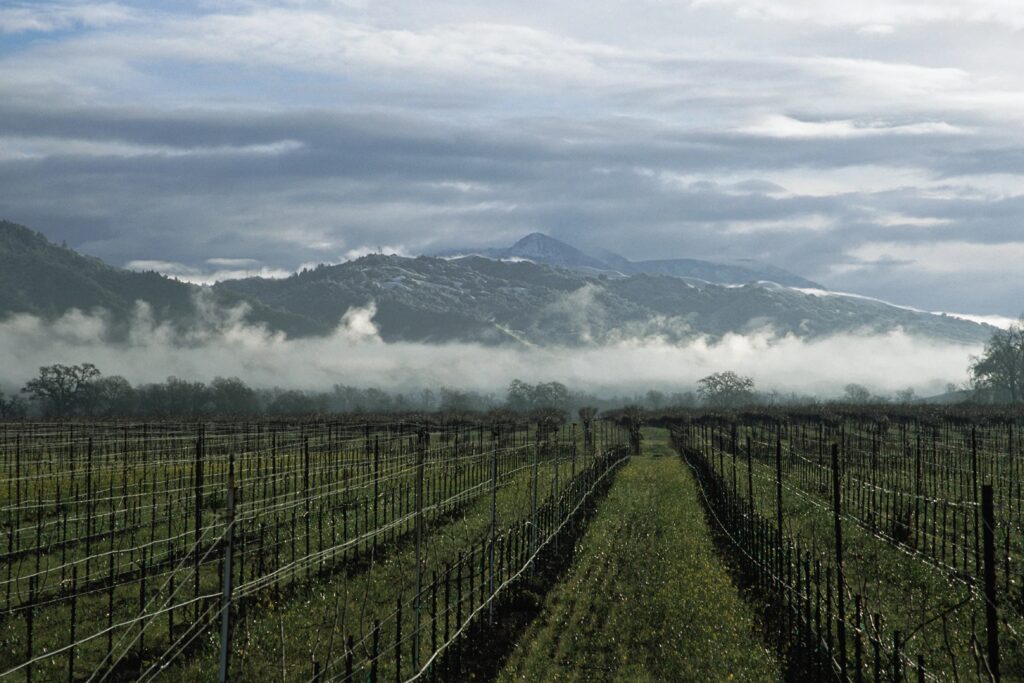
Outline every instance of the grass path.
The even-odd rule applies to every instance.
[[[579,546],[568,576],[547,596],[542,612],[517,644],[498,680],[505,681],[769,681],[778,679],[777,663],[761,642],[750,608],[741,600],[713,546],[691,474],[669,448],[667,430],[645,430],[643,456],[633,459],[621,472]]]

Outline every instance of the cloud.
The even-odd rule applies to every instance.
[[[993,243],[989,244],[957,240],[923,243],[919,244],[891,242],[867,243],[850,250],[849,256],[869,266],[879,263],[895,263],[914,266],[917,270],[930,273],[949,274],[971,272],[988,272],[992,270],[1005,270],[1021,263],[1024,258],[1024,242]]]
[[[987,324],[1005,330],[1021,322],[1021,317],[1011,317],[992,315],[976,315],[952,313],[943,313],[941,314],[983,324]],[[1021,316],[1024,316],[1023,310]]]
[[[926,216],[914,216],[896,212],[879,211],[873,219],[876,224],[883,226],[912,226],[926,229],[951,224],[952,219]]]
[[[895,32],[895,27],[889,24],[865,24],[857,29],[859,33],[870,35],[886,36]]]
[[[279,155],[295,151],[302,146],[298,141],[284,140],[261,144],[230,146],[185,147],[170,145],[156,145],[134,144],[109,140],[91,140],[45,137],[0,136],[0,161],[42,159],[57,157],[86,157],[131,159],[141,157],[194,157],[203,158],[232,156]]]
[[[373,305],[348,310],[333,333],[325,337],[292,340],[244,322],[244,309],[220,310],[207,303],[204,322],[183,335],[155,321],[147,306],[138,305],[127,343],[109,344],[104,315],[72,311],[50,324],[27,314],[0,320],[0,383],[5,387],[20,387],[39,366],[55,363],[94,362],[105,374],[122,374],[135,383],[161,381],[170,375],[209,381],[215,376],[238,376],[255,386],[326,389],[337,383],[405,391],[443,386],[499,392],[515,377],[530,382],[557,380],[577,389],[611,395],[657,388],[669,390],[692,389],[699,378],[727,368],[754,377],[760,390],[808,392],[832,397],[848,382],[859,382],[879,391],[893,391],[911,386],[923,395],[942,391],[947,382],[964,382],[970,355],[981,348],[922,340],[898,331],[878,336],[843,335],[808,341],[763,333],[727,335],[716,343],[702,338],[684,345],[673,345],[660,336],[624,337],[612,343],[587,347],[485,347],[473,344],[382,343],[376,329]]]
[[[255,268],[210,267],[209,256],[239,254],[259,260],[266,276],[288,274],[312,263],[334,263],[378,249],[409,255],[446,248],[506,245],[536,229],[581,245],[604,247],[637,259],[669,256],[731,260],[753,256],[830,285],[932,310],[958,310],[1013,315],[1020,303],[1010,277],[1017,267],[1003,259],[974,290],[922,279],[928,272],[908,267],[902,281],[852,280],[846,265],[857,248],[874,243],[963,240],[997,243],[1013,240],[1013,225],[1024,213],[1024,202],[1010,175],[963,176],[961,169],[1006,162],[1007,148],[986,152],[974,146],[976,136],[888,135],[789,138],[691,130],[649,120],[609,119],[573,125],[538,120],[505,127],[495,124],[454,125],[408,114],[309,110],[280,112],[199,110],[171,112],[101,108],[41,109],[0,103],[4,124],[24,137],[87,138],[99,143],[194,150],[186,154],[83,156],[57,153],[39,158],[0,160],[0,201],[6,216],[117,264],[164,260],[180,265],[155,269],[197,282],[254,274]],[[238,155],[234,150],[271,145],[284,138],[298,143],[275,154]],[[930,167],[945,165],[942,176]]]
[[[366,343],[381,343],[381,338],[377,327],[373,320],[377,310],[375,303],[371,302],[363,307],[352,307],[344,315],[339,326],[335,331],[335,338],[340,334],[345,339],[355,344]]]
[[[198,268],[175,262],[155,260],[133,260],[124,265],[129,270],[146,272],[154,271],[171,278],[200,285],[209,285],[226,280],[256,277],[275,279],[287,278],[295,272],[266,266],[254,259],[233,259],[213,258],[206,261],[208,267]]]
[[[915,26],[923,23],[942,22],[957,24],[967,22],[1001,24],[1016,30],[1024,27],[1024,21],[1015,0],[863,0],[853,3],[837,0],[691,0],[690,6],[694,8],[713,7],[717,6],[732,8],[739,18],[750,20],[801,22],[822,24],[827,26],[850,25],[873,29],[877,32],[890,33],[893,26]]]
[[[936,310],[1012,315],[1019,306],[1016,265],[999,258],[988,272],[960,270],[971,286],[927,266],[926,243],[1012,243],[1024,214],[1024,81],[1019,72],[1019,11],[1009,0],[968,2],[741,0],[676,3],[607,4],[491,2],[414,3],[245,0],[154,5],[70,2],[20,4],[0,10],[0,31],[12,31],[0,52],[0,214],[118,265],[159,261],[180,277],[201,283],[255,272],[256,266],[207,263],[210,255],[253,258],[269,276],[386,247],[400,253],[505,245],[536,229],[581,245],[616,250],[629,257],[759,258],[838,288]],[[871,245],[905,244],[887,258]]]
[[[742,235],[747,235],[755,233],[779,233],[783,234],[827,231],[835,228],[836,224],[835,219],[827,215],[811,214],[804,217],[794,218],[783,220],[766,220],[732,221],[723,224],[722,229],[725,234]]]
[[[235,267],[245,267],[254,266],[258,267],[260,264],[259,260],[248,258],[211,258],[206,259],[206,263],[214,266]]]
[[[862,138],[872,136],[899,135],[939,135],[966,134],[967,130],[942,122],[926,122],[899,124],[888,124],[881,122],[858,122],[849,120],[829,121],[805,121],[781,115],[773,115],[757,124],[740,129],[740,132],[752,135],[783,138]]]
[[[103,27],[132,21],[137,15],[131,9],[116,3],[56,3],[17,3],[13,6],[0,9],[0,33],[49,32],[80,26],[93,27]]]
[[[407,257],[411,255],[405,247],[401,246],[380,245],[378,246],[362,246],[347,250],[343,257],[344,262],[358,259],[371,254],[375,254],[394,255]]]
[[[477,79],[481,85],[515,74],[518,87],[538,91],[547,84],[576,89],[585,86],[601,87],[621,83],[646,67],[637,55],[610,44],[581,40],[513,22],[458,21],[414,28],[375,25],[364,18],[322,8],[285,7],[253,4],[243,10],[227,8],[203,13],[161,14],[159,22],[149,21],[133,33],[97,32],[74,37],[62,45],[58,51],[85,56],[106,55],[123,62],[216,63],[302,71],[361,80],[399,75],[413,70],[430,83],[442,88],[452,80]],[[45,61],[48,52],[42,49],[37,56]]]

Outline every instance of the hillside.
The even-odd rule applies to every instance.
[[[0,220],[0,317],[20,312],[53,319],[72,308],[86,311],[101,309],[109,313],[115,335],[123,332],[134,311],[136,300],[149,303],[157,320],[171,322],[180,327],[186,327],[194,323],[202,313],[197,306],[198,296],[206,295],[209,302],[218,306],[233,307],[243,303],[251,305],[246,319],[254,323],[261,323],[294,335],[307,335],[327,331],[314,322],[287,312],[274,310],[261,303],[247,300],[229,291],[215,291],[168,278],[155,272],[135,272],[110,266],[98,259],[84,256],[70,249],[52,243],[42,234],[10,222]]]
[[[696,259],[668,259],[632,261],[612,252],[603,252],[599,255],[587,254],[573,246],[541,233],[531,233],[507,248],[475,250],[468,254],[463,250],[452,250],[437,255],[447,257],[473,255],[499,260],[525,260],[594,275],[604,274],[614,278],[640,274],[663,275],[717,284],[746,284],[763,280],[794,287],[824,289],[821,285],[779,268],[749,260],[738,263],[722,263]]]
[[[899,328],[916,335],[971,344],[989,338],[991,329],[972,322],[908,310],[869,299],[803,290],[762,282],[737,286],[717,285],[669,276],[641,274],[628,277],[593,276],[576,271],[525,261],[501,261],[475,256],[451,259],[373,255],[344,264],[325,266],[280,281],[256,278],[218,283],[214,289],[259,301],[274,309],[286,310],[328,325],[340,318],[349,307],[377,303],[377,322],[384,340],[501,342],[515,339],[536,345],[605,343],[629,338],[658,336],[675,343],[706,335],[717,338],[728,333],[746,333],[767,329],[808,339],[843,333],[884,333]]]

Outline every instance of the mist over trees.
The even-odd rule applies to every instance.
[[[998,330],[986,344],[982,355],[973,359],[970,370],[976,391],[985,395],[991,402],[1003,402],[1018,403],[1024,400],[1024,316],[1019,321],[1005,330]]]
[[[56,364],[40,368],[39,375],[27,383],[22,391],[41,404],[45,413],[60,415],[73,414],[82,406],[88,402],[94,389],[93,380],[99,377],[100,372],[92,363],[83,363],[79,365]]]
[[[854,383],[849,383],[844,388],[844,394],[843,398],[844,402],[856,404],[861,404],[870,402],[872,397],[870,390],[866,387],[862,385]]]
[[[754,403],[755,398],[754,387],[754,380],[749,377],[739,375],[732,371],[723,371],[705,377],[698,381],[697,394],[708,407],[717,408],[731,408]]]
[[[417,389],[406,392],[390,392],[374,387],[357,387],[338,383],[329,391],[306,391],[276,388],[253,388],[237,377],[215,377],[210,383],[171,376],[162,382],[133,385],[121,375],[104,376],[91,362],[77,365],[57,364],[40,368],[37,376],[28,382],[19,394],[7,398],[0,390],[0,419],[20,419],[28,416],[46,418],[176,417],[282,415],[304,415],[330,413],[477,412],[502,410],[520,413],[554,412],[567,414],[592,405],[599,410],[617,408],[629,403],[657,409],[698,405],[694,393],[666,394],[652,390],[641,396],[601,397],[571,390],[565,385],[556,381],[533,384],[517,379],[512,381],[502,395],[446,387]]]
[[[105,376],[91,362],[77,365],[57,364],[40,368],[37,376],[29,381],[20,392],[28,401],[17,395],[7,399],[0,391],[0,418],[17,419],[27,416],[48,418],[71,417],[189,417],[220,415],[244,416],[265,414],[296,415],[324,413],[466,412],[499,409],[522,413],[550,410],[566,412],[591,404],[607,407],[620,406],[626,399],[601,400],[591,395],[575,393],[559,382],[531,384],[518,380],[511,382],[504,397],[449,387],[413,390],[407,393],[386,391],[373,387],[357,387],[337,383],[330,391],[316,392],[275,388],[253,388],[237,377],[216,377],[209,383],[170,376],[163,382],[134,385],[120,375]]]
[[[652,388],[641,394],[604,396],[575,391],[557,380],[532,384],[516,378],[499,394],[448,387],[426,388],[412,387],[406,392],[336,384],[328,391],[306,391],[293,389],[252,387],[238,377],[216,377],[207,382],[171,376],[162,382],[133,385],[121,375],[105,375],[92,363],[85,362],[75,365],[55,364],[39,368],[38,374],[18,392],[0,390],[0,419],[85,417],[90,418],[137,417],[155,418],[216,416],[299,415],[342,413],[480,412],[500,410],[526,414],[550,411],[571,414],[586,406],[606,411],[628,405],[654,411],[701,407],[726,410],[750,406],[810,405],[823,402],[821,397],[795,393],[758,392],[753,378],[725,370],[701,378],[693,391],[667,392]],[[984,354],[971,362],[973,390],[965,390],[951,384],[946,387],[949,400],[1004,403],[1024,401],[1024,323],[996,333],[986,346]],[[909,387],[888,396],[876,394],[863,384],[849,383],[833,401],[850,404],[914,403],[923,400]]]
[[[519,412],[526,412],[535,410],[554,409],[568,410],[571,403],[571,397],[569,389],[564,385],[558,382],[539,383],[534,386],[515,378],[510,384],[507,390],[506,405],[508,409]]]
[[[25,417],[27,413],[27,406],[23,400],[18,396],[7,397],[1,388],[0,390],[0,419],[20,419]]]
[[[237,377],[216,377],[209,382],[170,377],[163,382],[134,385],[120,375],[105,376],[91,362],[75,365],[56,364],[40,368],[37,376],[25,384],[19,395],[7,396],[0,390],[0,419],[87,417],[192,417],[222,415],[245,416],[265,414],[294,415],[325,413],[369,413],[455,411],[484,411],[496,408],[529,411],[541,406],[568,409],[573,405],[567,388],[557,382],[533,386],[518,382],[516,392],[505,401],[493,395],[444,387],[402,393],[337,384],[329,391],[312,392],[277,388],[253,388]]]

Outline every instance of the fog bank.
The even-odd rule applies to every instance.
[[[971,354],[980,354],[982,347],[927,340],[898,331],[882,335],[842,335],[808,341],[789,336],[779,337],[767,331],[746,335],[730,334],[717,341],[702,339],[680,346],[657,336],[626,339],[609,345],[576,347],[491,347],[474,344],[383,343],[374,322],[375,307],[351,308],[330,336],[294,340],[243,321],[244,309],[204,310],[201,321],[184,335],[156,321],[146,305],[138,304],[127,341],[109,343],[106,315],[73,311],[52,322],[28,315],[15,315],[0,322],[0,387],[10,394],[36,374],[38,367],[55,363],[94,362],[105,375],[121,374],[134,384],[166,380],[167,376],[207,381],[216,376],[237,376],[253,386],[324,390],[338,383],[396,391],[444,386],[467,390],[502,391],[514,377],[528,382],[559,381],[574,389],[603,394],[692,389],[701,377],[726,369],[754,377],[758,390],[807,393],[825,397],[838,396],[848,382],[860,383],[881,394],[912,387],[920,396],[941,393],[949,382],[964,383]]]

